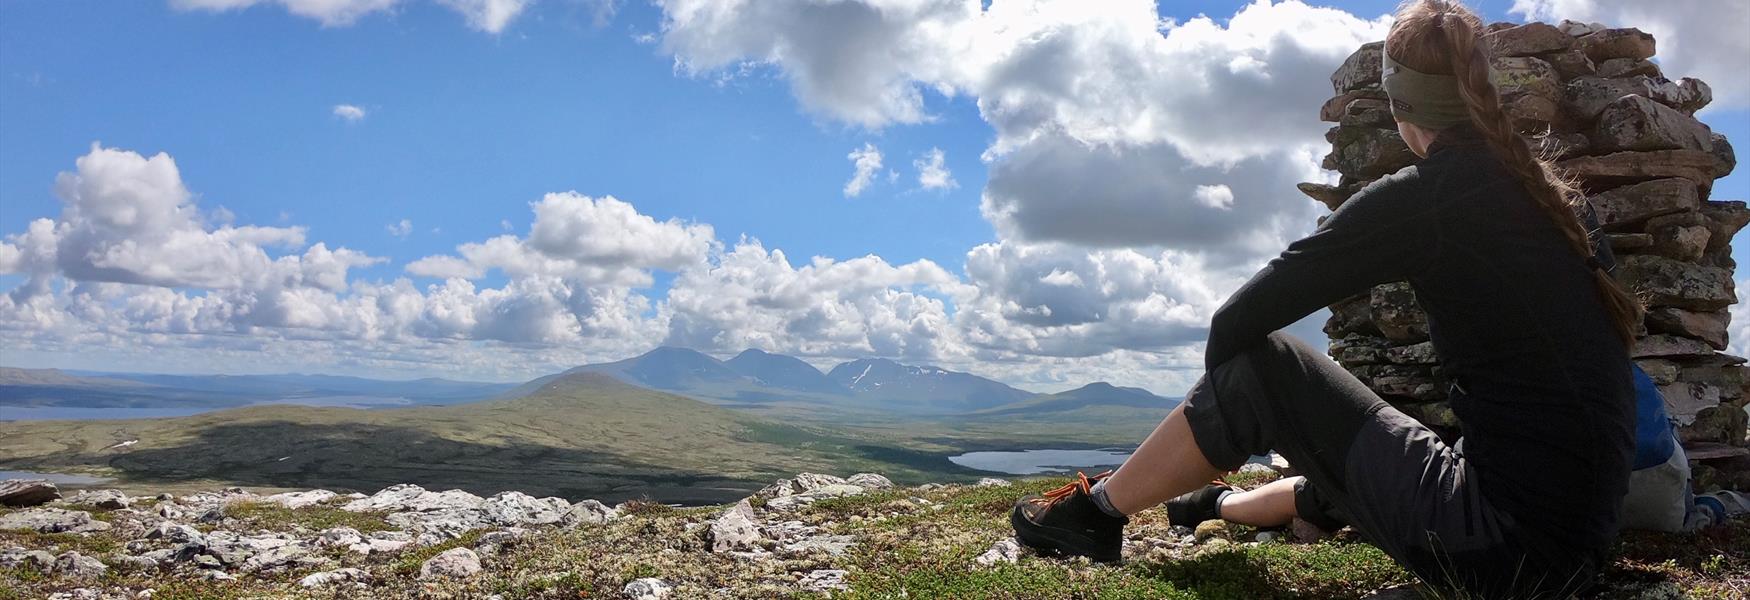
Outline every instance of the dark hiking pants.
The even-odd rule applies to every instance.
[[[1414,419],[1392,407],[1326,355],[1280,331],[1209,371],[1193,388],[1186,401],[1186,416],[1198,447],[1213,465],[1226,471],[1240,467],[1249,457],[1276,450],[1307,478],[1296,490],[1296,508],[1304,520],[1323,525],[1336,521],[1354,526],[1366,538],[1424,581],[1437,586],[1461,589],[1483,598],[1564,597],[1590,582],[1593,570],[1582,562],[1543,560],[1528,551],[1512,517],[1492,507],[1467,459]]]

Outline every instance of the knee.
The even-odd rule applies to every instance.
[[[1243,348],[1232,358],[1217,366],[1216,370],[1245,370],[1280,362],[1285,358],[1296,358],[1310,353],[1317,354],[1309,345],[1295,337],[1282,331],[1276,331],[1269,334],[1262,339]]]

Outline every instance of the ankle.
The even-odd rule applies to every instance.
[[[1214,501],[1213,514],[1216,519],[1228,520],[1222,514],[1223,504],[1227,501],[1229,497],[1237,493],[1230,488],[1219,493]]]
[[[1104,513],[1109,516],[1116,518],[1127,518],[1126,514],[1116,508],[1111,502],[1106,489],[1106,485],[1109,480],[1101,480],[1093,485],[1090,489],[1089,494],[1095,505]]]

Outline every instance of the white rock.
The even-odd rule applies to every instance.
[[[626,584],[622,590],[623,595],[630,600],[664,600],[669,597],[672,592],[672,587],[662,579],[656,578],[640,578]]]
[[[81,505],[107,509],[125,509],[131,505],[131,500],[120,491],[111,489],[103,490],[85,490],[77,493],[66,501],[70,504]]]
[[[180,544],[193,543],[203,546],[207,544],[206,536],[197,529],[193,527],[169,521],[162,521],[146,533],[146,539],[161,539],[167,542]]]
[[[337,493],[327,490],[318,489],[298,492],[290,492],[271,495],[264,497],[261,501],[279,504],[288,508],[301,508],[320,504],[337,497]]]
[[[617,511],[593,499],[587,499],[569,507],[560,520],[561,525],[568,528],[591,524],[604,524],[619,517]]]
[[[52,568],[53,572],[61,576],[81,580],[95,579],[101,577],[108,571],[108,567],[101,561],[95,558],[85,556],[75,551],[68,551],[56,557]]]
[[[314,573],[304,577],[299,582],[300,586],[306,588],[322,587],[338,583],[351,582],[363,582],[369,580],[369,573],[358,568],[343,568],[337,570]]]
[[[1273,475],[1278,473],[1268,465],[1248,462],[1242,465],[1236,472],[1240,474],[1253,475]]]
[[[461,490],[449,490],[442,492],[432,492],[413,484],[399,484],[385,489],[369,497],[352,501],[342,506],[343,510],[358,512],[369,511],[413,512],[432,512],[448,510],[477,510],[482,508],[486,501],[478,496]]]
[[[767,498],[775,498],[806,493],[824,486],[846,484],[847,480],[835,476],[811,473],[802,473],[793,478],[781,480],[756,492],[755,496]]]
[[[853,475],[845,480],[846,483],[869,489],[886,489],[894,487],[893,481],[882,475],[873,473],[859,473]]]
[[[454,548],[443,552],[429,559],[422,564],[420,572],[420,579],[449,578],[465,578],[478,573],[482,570],[478,555],[472,550],[465,548]]]
[[[997,541],[984,553],[974,559],[978,564],[987,566],[999,563],[1016,563],[1020,555],[1020,545],[1012,538]]]
[[[55,508],[37,507],[0,515],[0,530],[30,530],[42,533],[85,532],[104,531],[111,528],[111,523],[92,519],[88,512]]]
[[[496,524],[506,526],[531,525],[540,525],[558,523],[569,507],[557,508],[550,503],[517,491],[508,491],[496,494],[486,500],[482,507],[487,519]]]
[[[1009,481],[1003,479],[986,477],[979,480],[975,483],[975,487],[1006,487],[1012,485]]]
[[[848,573],[844,570],[834,569],[812,570],[799,581],[800,585],[803,590],[807,591],[824,592],[832,590],[848,590],[849,586],[844,581]]]
[[[760,549],[763,538],[759,530],[758,519],[748,501],[744,499],[715,519],[711,524],[712,552],[750,551]]]

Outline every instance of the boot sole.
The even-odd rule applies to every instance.
[[[1102,563],[1117,563],[1121,561],[1122,551],[1109,551],[1087,536],[1073,530],[1040,525],[1027,520],[1018,506],[1011,511],[1011,524],[1016,534],[1017,540],[1023,545],[1033,549],[1041,555],[1059,555],[1084,556],[1095,562]]]

